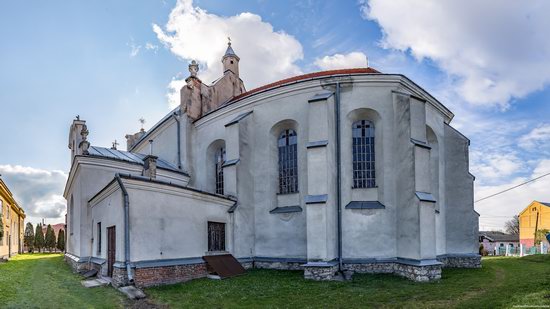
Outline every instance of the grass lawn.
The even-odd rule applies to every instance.
[[[110,287],[87,289],[80,285],[80,276],[72,273],[60,255],[52,254],[19,255],[8,262],[0,265],[0,307],[26,308],[30,307],[51,308],[96,308],[131,307],[145,308],[149,305],[168,306],[172,308],[200,308],[241,307],[258,308],[335,307],[344,308],[367,307],[439,307],[466,308],[498,308],[525,305],[550,306],[550,255],[542,255],[519,258],[484,258],[482,269],[445,269],[441,281],[432,283],[416,283],[390,275],[355,275],[352,282],[314,282],[304,280],[302,271],[250,270],[246,275],[221,281],[201,279],[182,284],[150,288],[145,290],[149,297],[146,303],[129,302],[122,294]]]
[[[483,258],[483,269],[444,269],[440,282],[428,283],[416,283],[390,275],[355,275],[352,282],[314,282],[304,280],[302,271],[252,270],[243,276],[221,281],[201,279],[183,284],[150,288],[146,290],[151,303],[166,304],[173,308],[209,307],[309,307],[313,308],[324,307],[356,308],[361,307],[416,307],[493,308],[512,307],[516,305],[535,305],[550,306],[550,255],[539,255],[520,258]]]
[[[0,308],[108,308],[125,307],[128,303],[126,297],[111,287],[100,287],[91,289],[85,288],[80,284],[81,276],[72,273],[68,265],[64,262],[61,254],[20,254],[6,263],[0,263]]]

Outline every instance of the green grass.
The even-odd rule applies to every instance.
[[[80,282],[82,278],[78,275],[72,273],[69,267],[63,260],[62,254],[23,254],[13,258],[8,262],[0,264],[0,308],[108,308],[125,307],[128,303],[126,297],[111,287],[84,288]]]
[[[550,255],[539,255],[520,258],[484,258],[482,269],[445,269],[440,282],[426,283],[416,283],[390,275],[355,275],[352,282],[314,282],[304,280],[302,271],[250,270],[246,275],[220,281],[201,279],[186,283],[146,289],[152,303],[168,305],[172,308],[209,307],[290,308],[304,307],[315,308],[402,307],[429,308],[433,307],[458,308],[502,308],[517,305],[527,305],[550,306]]]
[[[302,271],[249,270],[246,275],[220,281],[201,279],[181,284],[150,288],[145,290],[149,297],[147,303],[129,302],[121,293],[109,287],[87,289],[80,286],[81,276],[72,273],[59,254],[19,255],[6,263],[0,264],[0,308],[111,308],[136,306],[143,309],[149,305],[166,305],[172,308],[232,308],[237,307],[260,308],[296,308],[300,307],[319,308],[398,307],[430,308],[434,307],[457,308],[510,308],[516,305],[550,306],[550,255],[539,255],[520,258],[484,258],[482,269],[444,269],[442,280],[432,283],[416,283],[390,275],[355,275],[352,282],[316,282],[304,280]]]

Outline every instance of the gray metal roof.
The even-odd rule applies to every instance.
[[[88,151],[89,151],[89,156],[101,157],[106,158],[138,164],[143,165],[144,163],[143,159],[147,156],[139,153],[134,153],[130,152],[107,148],[94,146],[91,146]],[[157,158],[157,167],[162,169],[169,170],[182,173],[183,172],[174,165],[161,158]]]
[[[345,208],[348,209],[385,209],[385,206],[378,201],[352,201],[346,205]]]
[[[478,236],[483,236],[493,241],[502,242],[519,242],[519,235],[515,234],[506,234],[502,232],[492,231],[480,231]]]
[[[302,212],[302,208],[299,206],[287,206],[283,207],[277,207],[271,210],[270,213],[287,213]]]
[[[232,50],[231,43],[229,43],[226,51],[224,55],[224,57],[227,56],[237,56],[233,49]]]
[[[550,207],[550,203],[548,202],[538,202],[546,206]]]

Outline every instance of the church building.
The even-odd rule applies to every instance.
[[[303,270],[305,278],[316,280],[332,280],[344,273],[391,273],[417,281],[439,280],[442,267],[481,267],[478,252],[478,216],[473,207],[473,177],[469,172],[469,140],[450,125],[454,114],[435,98],[404,75],[382,73],[370,67],[316,72],[282,80],[247,91],[239,75],[239,58],[229,43],[224,55],[222,76],[213,83],[206,83],[200,79],[198,63],[189,64],[189,76],[181,90],[181,103],[150,129],[127,135],[127,150],[90,145],[86,121],[77,117],[70,127],[68,145],[71,152],[71,168],[64,194],[67,201],[67,261],[75,270],[96,269],[101,276],[110,277],[114,286],[133,284],[139,287],[180,282],[207,276],[207,268],[203,256],[231,253],[245,268],[262,268]]]

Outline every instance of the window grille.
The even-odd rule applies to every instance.
[[[375,179],[375,140],[374,142],[375,135],[373,123],[367,120],[360,120],[353,123],[352,127],[353,149],[353,188],[373,188],[376,186]]]
[[[208,222],[208,251],[225,251],[225,223],[212,222]]]
[[[215,157],[216,183],[215,192],[218,194],[224,194],[224,188],[223,165],[226,159],[225,148],[221,147],[216,153]]]
[[[278,153],[279,175],[279,194],[285,194],[298,192],[298,179],[297,156],[297,135],[294,130],[288,129],[290,130],[284,130],[280,135],[278,141]]]
[[[97,225],[97,253],[98,255],[101,254],[102,239],[101,226],[101,222],[98,222]]]

